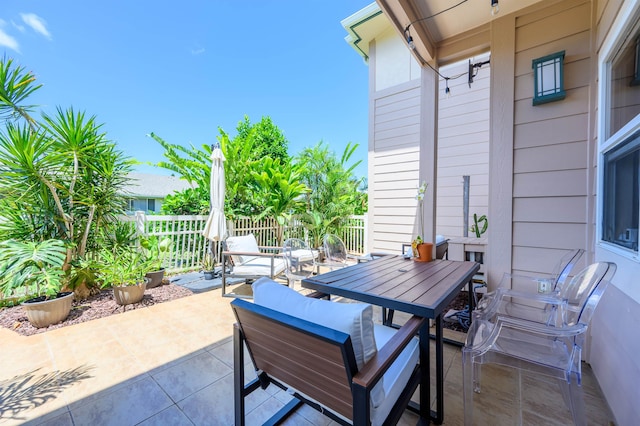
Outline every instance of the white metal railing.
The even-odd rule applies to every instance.
[[[207,215],[181,215],[177,216],[161,215],[147,215],[142,212],[136,212],[135,216],[121,216],[121,221],[131,223],[135,228],[137,233],[143,235],[155,235],[161,238],[169,237],[172,241],[171,249],[164,266],[172,271],[198,269],[207,252],[218,253],[218,244],[207,239],[202,234],[207,219]],[[251,233],[255,235],[260,246],[277,246],[277,222],[269,217],[258,222],[244,216],[233,221],[227,221],[229,235],[245,235]],[[339,234],[345,243],[348,253],[356,255],[362,255],[366,249],[366,216],[351,216]],[[294,220],[291,224],[285,227],[284,234],[285,238],[293,237],[305,239],[307,233],[300,221]]]

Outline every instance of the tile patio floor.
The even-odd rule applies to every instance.
[[[233,425],[232,325],[233,321],[229,298],[221,298],[219,289],[176,300],[28,337],[0,328],[0,425],[26,424],[35,425]],[[483,392],[475,396],[474,407],[478,425],[562,425],[572,423],[556,384],[508,369],[490,366],[483,369]],[[462,425],[462,386],[460,349],[446,344],[445,425]],[[247,400],[247,425],[260,424],[288,400],[287,393],[270,389],[255,392]],[[589,424],[606,425],[613,419],[589,367],[585,365],[585,390]],[[289,425],[332,425],[328,418],[304,406],[288,420]],[[415,424],[418,418],[412,413],[406,412],[400,424]]]

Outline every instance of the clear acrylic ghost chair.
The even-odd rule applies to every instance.
[[[347,253],[345,244],[336,234],[326,234],[323,239],[323,244],[325,255],[325,261],[323,266],[329,267],[330,270],[339,269],[347,266]]]
[[[607,262],[598,262],[587,267],[572,280],[573,290],[565,294],[566,298],[557,306],[559,322],[555,325],[498,314],[490,322],[487,318],[474,320],[467,334],[467,339],[462,351],[463,377],[463,390],[465,425],[471,425],[473,418],[473,392],[480,392],[480,365],[487,363],[506,365],[559,379],[559,383],[565,402],[570,410],[576,425],[586,425],[581,382],[581,352],[584,345],[586,332],[593,313],[610,280],[615,273],[616,264]]]
[[[291,238],[284,241],[282,255],[285,262],[285,275],[288,282],[288,286],[294,288],[296,281],[300,281],[308,277],[317,272],[317,265],[316,260],[318,257],[318,250],[313,250],[302,240],[295,238]]]
[[[555,267],[551,277],[533,277],[520,275],[504,274],[499,286],[495,291],[485,294],[479,302],[473,313],[474,318],[500,313],[518,316],[517,311],[526,312],[530,293],[536,292],[542,287],[546,288],[545,294],[551,296],[559,296],[565,286],[572,271],[585,252],[581,249],[574,249],[564,255]],[[534,291],[520,290],[525,288],[530,288]],[[546,307],[543,301],[542,308]],[[522,313],[520,317],[527,314]],[[537,307],[541,306],[538,302]],[[525,298],[523,302],[521,297]]]

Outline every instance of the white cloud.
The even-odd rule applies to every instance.
[[[201,48],[197,49],[192,49],[191,52],[192,55],[199,55],[205,52],[205,50],[204,48]]]
[[[24,25],[19,25],[21,24],[14,22],[12,19],[11,23],[15,29],[16,28],[19,31],[23,33],[24,33],[26,29]]]
[[[21,16],[25,24],[31,27],[33,30],[51,40],[51,35],[47,29],[45,21],[37,15],[32,13],[22,13]]]
[[[1,29],[0,30],[0,46],[4,46],[13,50],[19,53],[20,53],[19,44],[17,40],[11,36],[9,35]]]

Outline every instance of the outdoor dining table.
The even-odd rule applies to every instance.
[[[436,410],[430,410],[430,365],[429,344],[430,338],[428,321],[419,332],[421,376],[419,413],[421,424],[428,424],[431,419],[437,424],[441,424],[444,418],[443,407],[444,380],[443,365],[443,326],[442,315],[444,310],[466,284],[470,283],[474,275],[480,268],[479,263],[466,261],[436,260],[428,262],[420,262],[400,256],[390,255],[307,278],[302,281],[302,286],[317,291],[379,306],[390,311],[390,315],[385,317],[384,322],[391,326],[394,311],[399,311],[435,320],[436,384]],[[473,297],[469,291],[469,306],[473,307]]]

